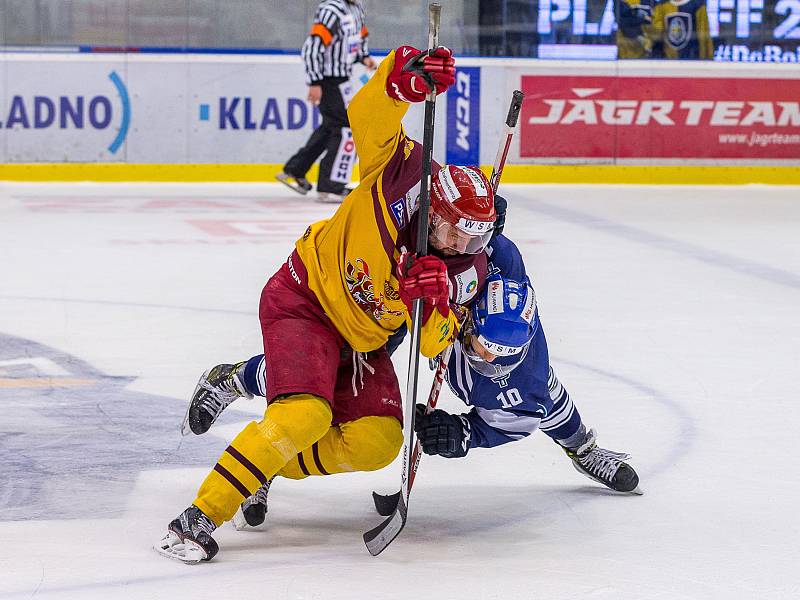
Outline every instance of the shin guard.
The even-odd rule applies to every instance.
[[[298,394],[279,399],[268,405],[263,421],[251,422],[233,441],[220,458],[201,486],[193,503],[218,525],[232,518],[242,501],[251,495],[264,483],[271,478],[291,459],[314,443],[329,431],[332,417],[330,406],[324,399],[308,394]]]
[[[331,427],[323,438],[312,444],[311,447],[299,453],[286,464],[279,472],[280,476],[295,479],[301,479],[308,476],[325,475],[345,472],[377,470],[391,463],[397,455],[403,443],[402,427],[396,418],[385,416],[369,416]]]

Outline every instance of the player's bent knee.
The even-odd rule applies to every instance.
[[[274,443],[285,447],[277,448],[288,460],[299,452],[310,446],[326,434],[331,425],[332,413],[329,403],[325,399],[309,394],[297,394],[280,398],[270,403],[267,408],[264,419],[257,425],[264,430],[264,435]],[[276,428],[281,431],[283,435],[277,435],[271,430]]]
[[[388,465],[396,458],[403,444],[403,431],[400,423],[395,417],[381,416],[370,416],[342,424],[341,428],[350,465],[357,471],[371,471],[380,469]]]

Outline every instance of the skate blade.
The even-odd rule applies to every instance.
[[[238,531],[248,531],[252,532],[259,531],[266,531],[266,520],[261,524],[257,526],[253,526],[247,523],[240,505],[231,522],[233,527]]]
[[[309,191],[292,182],[290,177],[284,175],[283,178],[280,174],[276,175],[276,179],[297,193],[302,195],[306,195]]]
[[[342,195],[324,192],[318,192],[317,197],[317,202],[325,204],[341,204],[346,196],[342,196]]]
[[[165,537],[152,547],[161,555],[187,564],[198,564],[207,558],[206,552],[197,544],[189,540],[182,541],[174,532],[170,531]]]
[[[181,435],[185,437],[190,435],[192,432],[189,423],[189,412],[190,408],[188,406],[180,428]],[[191,407],[191,402],[190,405]]]

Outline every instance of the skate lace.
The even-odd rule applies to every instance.
[[[375,374],[375,369],[370,365],[368,363],[366,359],[366,353],[361,353],[353,351],[352,355],[353,359],[353,364],[352,387],[354,396],[358,396],[358,391],[356,383],[357,376],[359,380],[361,389],[364,387],[363,378],[363,369],[366,368],[371,374]]]
[[[198,517],[194,527],[192,529],[194,530],[193,533],[204,532],[210,535],[216,528],[216,526],[206,515],[201,513]]]
[[[242,396],[232,377],[224,379],[215,386],[205,381],[200,381],[200,386],[204,389],[209,392],[202,400],[201,407],[215,419],[231,403]]]
[[[270,479],[260,487],[259,487],[257,491],[249,497],[246,500],[243,504],[243,508],[251,506],[255,504],[260,504],[267,505],[269,489],[273,479]]]
[[[608,450],[596,446],[583,456],[578,457],[579,462],[586,470],[599,477],[608,481],[612,480],[614,476],[623,462],[631,458],[629,454],[621,453]]]
[[[253,497],[254,503],[267,504],[267,500],[269,488],[271,484],[272,480],[270,479],[257,490]]]

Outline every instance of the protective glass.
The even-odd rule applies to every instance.
[[[487,231],[480,233],[470,233],[463,230],[457,225],[452,224],[437,214],[433,213],[431,223],[431,238],[439,250],[451,250],[459,254],[477,254],[483,251],[486,247],[491,239],[492,233],[492,226]]]

